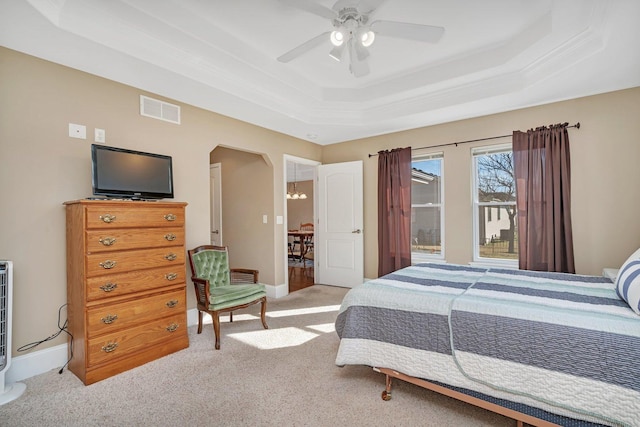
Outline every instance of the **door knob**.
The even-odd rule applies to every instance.
[[[219,230],[215,230],[215,231],[210,232],[213,234],[219,234]]]
[[[360,231],[362,230],[358,229],[351,232],[354,234],[359,234],[362,232]]]

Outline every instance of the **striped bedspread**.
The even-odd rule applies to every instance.
[[[584,425],[598,424],[640,426],[640,318],[617,296],[612,281],[603,277],[485,268],[446,264],[419,264],[368,282],[349,291],[343,301],[336,323],[336,330],[341,339],[336,360],[337,365],[363,365],[393,369],[409,375],[518,404],[522,413],[532,408],[561,416],[547,419],[563,425],[566,417],[585,421]]]

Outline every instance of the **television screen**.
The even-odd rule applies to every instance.
[[[92,143],[91,153],[92,157],[92,176],[93,194],[99,196],[116,197],[138,199],[148,199],[173,198],[172,158],[168,156],[105,146]]]

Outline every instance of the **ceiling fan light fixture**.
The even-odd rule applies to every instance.
[[[342,29],[338,29],[331,32],[330,36],[330,40],[333,45],[337,47],[343,45],[343,44],[345,40],[345,35],[343,30]]]
[[[308,51],[325,43],[328,35],[332,46],[329,56],[340,62],[344,60],[349,63],[349,70],[357,78],[368,74],[370,70],[367,61],[370,54],[368,48],[372,46],[378,36],[386,36],[417,41],[435,43],[441,39],[445,31],[444,27],[403,22],[380,20],[370,21],[370,17],[374,15],[384,0],[338,0],[331,8],[318,4],[313,0],[286,0],[286,3],[301,10],[330,19],[333,30],[328,30],[303,43],[276,59],[285,63],[302,55]]]
[[[363,28],[361,32],[360,30],[359,36],[359,40],[364,47],[368,47],[372,45],[375,39],[375,33],[372,31]]]

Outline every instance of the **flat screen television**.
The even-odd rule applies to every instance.
[[[94,196],[101,196],[114,198],[141,199],[152,199],[173,198],[172,158],[169,156],[130,150],[96,144],[92,144],[91,148],[92,168],[92,184]]]

